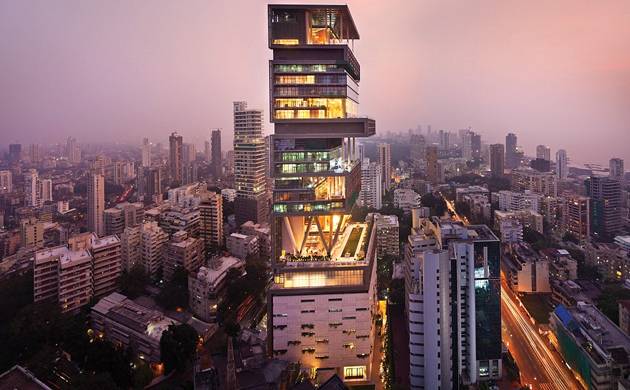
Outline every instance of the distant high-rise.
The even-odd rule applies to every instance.
[[[212,131],[211,136],[212,164],[212,171],[215,178],[218,178],[222,176],[222,158],[221,135],[221,129],[216,129]]]
[[[592,176],[585,181],[587,194],[591,199],[591,204],[590,208],[591,216],[591,234],[600,237],[607,238],[611,238],[618,234],[622,228],[621,197],[621,185],[620,181],[608,177],[598,176]]]
[[[201,193],[201,201],[199,205],[200,225],[199,237],[203,240],[206,254],[218,251],[223,245],[224,241],[223,228],[223,200],[220,193],[210,192]]]
[[[361,189],[359,199],[362,206],[377,210],[382,207],[382,178],[381,165],[375,162],[370,162],[367,158],[362,161],[361,170]]]
[[[504,174],[505,152],[503,144],[491,144],[490,147],[490,165],[491,175],[494,177],[502,177]]]
[[[50,179],[43,179],[39,181],[40,203],[41,204],[45,203],[43,202],[52,201],[53,199],[53,195],[52,180]]]
[[[169,172],[171,185],[175,187],[182,185],[183,175],[183,169],[184,165],[183,158],[183,137],[175,132],[173,132],[169,138]]]
[[[237,196],[235,200],[235,218],[238,226],[250,220],[256,223],[268,222],[268,214],[266,184],[267,160],[265,150],[265,139],[262,134],[263,112],[257,109],[247,109],[247,101],[234,102],[234,139],[233,143],[234,151],[234,173]]]
[[[609,162],[609,176],[614,179],[617,180],[623,181],[624,179],[625,174],[624,165],[624,160],[620,158],[611,158]]]
[[[105,234],[104,215],[105,206],[104,187],[105,183],[103,175],[99,174],[92,174],[88,177],[87,194],[87,201],[88,205],[87,216],[87,226],[88,230],[95,233],[100,237]]]
[[[22,157],[22,145],[20,144],[11,144],[10,143],[9,148],[8,160],[10,164],[15,164],[21,161]]]
[[[1,171],[0,172],[0,194],[4,194],[9,193],[13,191],[13,187],[12,172],[8,170],[3,170]]]
[[[141,151],[141,163],[143,167],[150,167],[151,165],[151,146],[148,138],[143,138],[143,141]]]
[[[559,149],[556,153],[556,175],[559,180],[566,180],[568,176],[567,155],[566,151],[563,149]]]
[[[552,160],[551,159],[551,151],[549,147],[545,145],[538,145],[536,149],[536,156],[538,159],[542,159],[548,161]]]
[[[478,133],[474,133],[471,135],[471,139],[472,159],[477,160],[481,159],[481,135],[477,134]]]
[[[565,230],[573,235],[580,240],[587,240],[590,236],[590,200],[588,197],[578,196],[569,196],[566,200]]]
[[[425,159],[425,149],[426,145],[424,136],[420,134],[411,134],[410,139],[410,156],[411,162],[415,168],[419,168],[422,166]],[[363,158],[362,156],[359,157]]]
[[[75,138],[71,137],[67,137],[65,154],[68,160],[71,164],[76,164],[80,163],[81,159],[81,152],[79,147]]]
[[[513,133],[508,133],[506,137],[505,150],[505,164],[507,168],[512,169],[517,168],[519,164],[519,158],[517,152],[517,136]]]
[[[387,143],[378,143],[379,163],[381,166],[381,170],[383,178],[383,189],[384,193],[390,190],[391,186],[391,176],[392,172],[391,163],[391,145]]]
[[[436,146],[428,146],[426,149],[426,173],[427,179],[432,185],[438,184],[439,180],[439,173],[438,154],[438,150]]]
[[[210,142],[206,140],[205,142],[204,140],[204,161],[208,163],[211,161],[211,146]]]
[[[41,156],[40,145],[36,144],[30,144],[29,147],[29,160],[33,163],[37,163],[41,161]]]
[[[39,179],[37,170],[31,169],[24,174],[24,187],[25,205],[31,207],[40,207],[40,202]]]

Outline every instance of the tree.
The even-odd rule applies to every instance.
[[[128,271],[123,272],[120,278],[120,282],[121,290],[123,294],[132,299],[137,297],[145,293],[145,286],[149,283],[149,279],[142,265],[136,264]]]
[[[79,390],[111,389],[113,390],[120,389],[115,382],[110,374],[106,372],[103,372],[94,374],[86,373],[82,373],[77,377],[72,380],[72,388]]]
[[[570,232],[566,232],[563,236],[563,240],[571,242],[577,245],[578,243],[579,245],[579,240],[575,235]]]
[[[194,355],[198,340],[198,332],[188,324],[182,324],[180,325],[170,325],[162,334],[160,342],[161,359],[164,364],[166,375],[175,370],[182,372],[193,362]]]
[[[188,283],[188,272],[182,267],[178,267],[174,272],[171,280],[166,283],[156,298],[157,303],[164,308],[168,310],[173,310],[179,307],[188,307],[189,298]]]

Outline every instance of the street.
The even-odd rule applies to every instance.
[[[565,364],[558,353],[550,348],[550,343],[540,335],[537,329],[532,323],[525,311],[521,308],[514,295],[502,280],[502,325],[503,341],[507,345],[519,368],[523,385],[531,385],[533,389],[579,389],[584,388],[576,379],[573,373]]]

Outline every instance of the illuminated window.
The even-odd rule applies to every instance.
[[[273,42],[273,44],[284,45],[297,45],[299,44],[299,40],[297,39],[274,39]]]
[[[366,367],[364,366],[347,366],[349,367],[344,367],[344,379],[347,380],[360,380],[365,378],[365,373]]]

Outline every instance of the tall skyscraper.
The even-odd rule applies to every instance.
[[[39,163],[41,160],[41,154],[40,145],[36,144],[30,144],[29,147],[29,160],[33,163]]]
[[[151,165],[151,145],[148,138],[143,138],[142,146],[141,151],[141,165],[144,167],[150,167]]]
[[[105,206],[104,187],[105,183],[103,175],[99,174],[92,174],[88,177],[87,194],[87,201],[88,205],[87,216],[87,226],[88,230],[95,233],[100,237],[105,234],[104,215]]]
[[[274,285],[269,289],[268,338],[270,352],[278,358],[300,363],[304,368],[338,373],[345,382],[371,380],[378,367],[373,367],[375,295],[375,230],[363,222],[352,222],[350,212],[360,192],[361,169],[355,138],[375,135],[375,120],[357,116],[357,99],[360,70],[349,41],[360,38],[347,5],[270,5],[268,9],[269,33],[269,47],[274,51],[271,63],[270,110],[275,129],[272,141],[273,173],[275,180],[272,222]],[[381,161],[386,161],[390,157],[388,152]]]
[[[622,227],[621,200],[621,185],[620,181],[608,177],[596,176],[592,176],[585,181],[587,194],[591,199],[591,204],[590,208],[591,214],[591,234],[599,237],[608,238],[612,238],[619,233]]]
[[[50,179],[43,179],[39,182],[40,204],[42,204],[48,201],[52,201],[53,199],[53,195],[52,180]]]
[[[33,169],[29,169],[24,175],[24,187],[25,205],[31,207],[40,207],[40,184],[37,170]]]
[[[362,206],[378,210],[382,207],[382,178],[381,165],[366,158],[367,159],[362,160],[361,171],[361,187],[359,199]]]
[[[505,153],[503,144],[491,144],[490,147],[490,161],[491,175],[494,177],[501,177],[504,175],[504,171]]]
[[[506,167],[510,169],[514,169],[518,167],[519,163],[519,158],[517,152],[517,136],[513,133],[508,133],[506,137],[505,150],[505,162]]]
[[[391,176],[392,172],[391,163],[391,145],[387,143],[378,143],[379,163],[381,166],[381,170],[383,178],[383,191],[384,193],[390,190],[391,186]]]
[[[590,236],[590,200],[588,197],[578,196],[569,196],[566,200],[565,230],[573,235],[580,240],[587,240]]]
[[[438,184],[439,180],[439,173],[438,155],[438,151],[437,147],[432,145],[426,148],[426,176],[428,181],[433,185]]]
[[[268,222],[268,202],[266,188],[266,168],[267,160],[265,150],[265,139],[262,133],[263,111],[255,109],[248,109],[246,101],[234,102],[234,139],[233,143],[234,151],[234,171],[237,194],[234,205],[236,222],[238,226],[250,220],[256,223]]]
[[[201,200],[199,206],[199,213],[200,225],[199,236],[202,240],[205,248],[206,254],[212,253],[218,251],[222,247],[224,242],[223,227],[223,200],[220,193],[210,192],[205,192],[200,195]]]
[[[549,147],[545,145],[538,145],[536,149],[536,156],[538,159],[542,159],[548,161],[552,160],[551,159],[551,151]]]
[[[611,158],[609,162],[609,174],[612,179],[623,181],[624,179],[625,174],[624,165],[624,160],[620,158]]]
[[[556,175],[559,180],[566,180],[568,176],[567,155],[566,151],[563,149],[559,149],[556,153]]]
[[[221,129],[212,130],[211,136],[212,164],[212,171],[216,179],[222,176],[222,158],[221,135]]]
[[[475,160],[480,160],[481,158],[481,135],[474,132],[471,136],[471,140],[472,158]]]
[[[206,140],[205,142],[204,140],[204,161],[208,163],[211,161],[211,146],[210,142]]]
[[[449,221],[443,223],[436,219],[432,221],[414,216],[412,230],[406,246],[404,268],[406,297],[405,301],[409,332],[410,368],[410,389],[457,389],[460,383],[467,385],[501,378],[501,360],[500,257],[500,241],[486,225],[463,225]]]
[[[72,164],[76,164],[80,163],[81,159],[81,152],[79,147],[75,138],[71,137],[67,138],[65,154],[68,160]]]
[[[183,182],[183,170],[184,166],[183,155],[183,137],[175,132],[173,132],[169,138],[169,168],[170,182],[173,187],[181,186]]]

